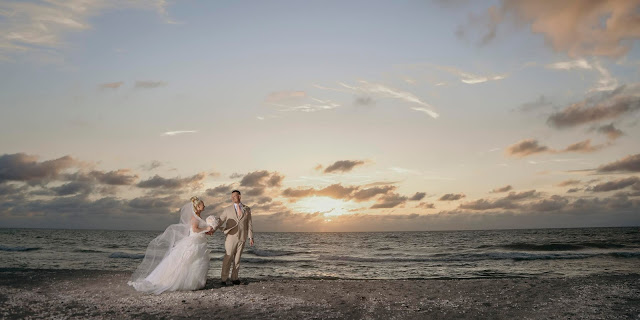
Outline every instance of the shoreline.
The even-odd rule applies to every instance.
[[[209,278],[204,290],[169,292],[158,295],[139,293],[126,284],[131,273],[119,271],[29,269],[2,268],[0,274],[0,318],[7,319],[40,318],[96,319],[163,318],[222,318],[339,319],[343,318],[386,319],[442,318],[453,319],[477,319],[481,318],[504,319],[520,318],[525,319],[637,319],[640,315],[640,274],[571,277],[567,278],[521,278],[390,280],[380,279],[364,280],[342,279],[245,279],[244,285],[221,287],[217,279]]]

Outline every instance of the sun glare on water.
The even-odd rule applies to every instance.
[[[336,216],[343,215],[348,213],[347,205],[344,201],[328,197],[320,196],[321,197],[315,196],[306,198],[296,202],[296,208],[302,212],[311,213],[320,212],[324,213],[324,216]]]

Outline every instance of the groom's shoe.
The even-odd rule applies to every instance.
[[[221,281],[220,284],[222,287],[226,287],[227,286],[227,282],[225,281]]]
[[[231,282],[235,285],[240,285],[241,283],[241,281],[239,280],[234,280]]]

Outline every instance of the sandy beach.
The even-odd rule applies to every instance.
[[[261,318],[300,319],[414,319],[419,318],[442,319],[515,319],[638,319],[640,315],[640,275],[608,276],[594,276],[547,279],[524,279],[404,280],[315,280],[293,279],[247,280],[242,285],[221,287],[216,279],[210,279],[203,290],[187,292],[171,292],[158,295],[140,294],[125,284],[131,273],[123,272],[71,270],[33,270],[1,269],[0,274],[0,316],[4,319],[63,318],[69,319],[188,318],[234,318],[238,319]]]

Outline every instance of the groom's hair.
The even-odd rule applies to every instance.
[[[231,194],[236,193],[240,194],[241,196],[241,192],[238,190],[233,190],[231,193]]]

